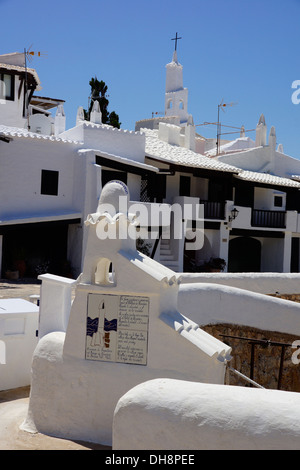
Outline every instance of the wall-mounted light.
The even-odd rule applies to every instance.
[[[239,213],[239,211],[235,208],[234,207],[231,211],[231,215],[229,216],[229,220],[230,222],[234,220],[235,220]]]

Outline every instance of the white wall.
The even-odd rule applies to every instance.
[[[4,355],[5,363],[1,363],[0,357],[0,390],[6,390],[30,385],[31,379],[31,368],[33,352],[37,344],[36,332],[38,329],[38,324],[39,308],[31,302],[21,299],[0,299],[1,310],[0,317],[0,340],[2,347],[2,360]]]
[[[221,162],[236,166],[241,169],[254,171],[263,172],[271,170],[271,160],[270,147],[266,146],[267,147],[258,147],[240,152],[231,154],[223,155],[218,158]]]
[[[275,152],[274,169],[274,173],[277,175],[284,177],[290,177],[293,175],[299,175],[300,173],[300,162],[298,158],[295,158],[279,152]]]
[[[225,365],[230,356],[231,348],[200,329],[177,309],[178,284],[172,271],[135,251],[135,240],[130,238],[108,238],[100,241],[97,231],[106,219],[106,214],[101,214],[101,203],[114,202],[120,191],[124,194],[124,187],[115,183],[102,190],[97,213],[88,223],[88,236],[83,271],[76,285],[75,297],[72,307],[69,293],[71,281],[48,275],[41,276],[45,284],[42,288],[40,322],[41,336],[33,358],[33,377],[27,425],[34,427],[40,432],[62,437],[111,444],[113,413],[118,400],[126,391],[143,381],[159,377],[165,377],[214,383],[224,383]],[[115,301],[110,313],[118,320],[118,329],[111,337],[111,349],[87,347],[90,339],[87,329],[87,314],[94,316],[88,308],[88,300],[99,301],[95,294],[99,294],[109,302]],[[121,295],[142,297],[142,311],[133,309],[130,298],[128,309],[121,304]],[[121,234],[131,223],[126,217],[120,217],[116,223],[108,224],[112,230],[117,224]],[[110,261],[115,269],[114,283],[106,282],[107,271]],[[118,354],[117,343],[118,337],[123,338],[123,343],[119,342],[120,350],[128,351],[128,358]],[[126,324],[128,317],[133,324],[127,332],[122,332],[122,325]],[[138,337],[134,350],[130,351],[130,344]]]
[[[220,323],[225,323],[249,326],[265,330],[282,332],[296,335],[300,335],[300,304],[294,302],[272,297],[238,288],[221,285],[205,283],[201,284],[194,283],[181,285],[178,297],[178,307],[181,312],[200,325],[204,325]]]
[[[79,125],[60,134],[60,137],[68,139],[80,141],[84,143],[85,148],[94,149],[98,149],[103,152],[110,154],[127,158],[144,163],[145,153],[145,135],[140,132],[129,131],[115,128],[111,126],[93,124],[85,121],[80,123]]]
[[[295,450],[299,449],[300,429],[300,397],[299,393],[231,386],[206,384],[164,379],[158,379],[145,382],[127,392],[119,401],[115,410],[113,432],[113,450],[220,450]],[[166,453],[153,455],[167,458],[165,464],[171,463],[167,457],[175,459],[174,452],[170,456]],[[185,462],[181,460],[177,464],[188,464],[189,453]],[[177,455],[183,459],[182,451]]]
[[[234,165],[242,169],[261,172],[272,171],[270,172],[278,176],[290,178],[293,175],[300,175],[300,163],[299,159],[287,155],[273,150],[268,146],[265,147],[259,147],[234,154],[223,155],[218,158],[222,162]]]
[[[57,212],[70,211],[74,210],[73,201],[74,157],[75,145],[41,138],[21,138],[15,137],[11,143],[0,143],[1,147],[0,197],[0,211],[1,219],[9,219],[51,214]],[[59,171],[58,196],[41,195],[41,169]]]
[[[296,294],[300,293],[300,273],[267,273],[261,272],[263,273],[178,273],[181,284],[202,283],[211,283],[225,285],[263,294],[276,294],[277,292],[283,294]]]
[[[254,209],[268,210],[277,211],[285,211],[286,203],[286,193],[276,191],[276,188],[264,188],[254,187]],[[282,207],[276,207],[274,204],[274,196],[282,196]]]
[[[284,238],[257,238],[261,243],[261,272],[284,272]]]

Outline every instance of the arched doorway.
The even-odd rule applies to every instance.
[[[260,272],[261,268],[261,243],[259,240],[249,237],[238,237],[233,239],[229,241],[228,266],[228,272]]]

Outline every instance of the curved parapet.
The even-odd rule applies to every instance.
[[[258,328],[265,330],[282,332],[296,335],[300,333],[300,304],[274,297],[270,297],[266,295],[248,291],[243,289],[228,286],[209,283],[195,283],[191,284],[181,284],[178,296],[178,309],[201,326],[210,324],[223,323],[242,325]]]
[[[161,378],[142,383],[129,391],[119,400],[115,410],[113,430],[113,450],[137,449],[170,450],[294,450],[299,449],[300,431],[300,397],[299,393],[221,385],[207,384]]]

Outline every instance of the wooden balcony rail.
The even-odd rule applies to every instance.
[[[200,204],[204,204],[204,218],[207,219],[225,219],[225,202],[217,202],[205,200],[200,200]]]
[[[281,228],[286,228],[285,220],[286,212],[284,211],[275,211],[263,210],[253,209],[252,214],[251,225],[257,227]]]

